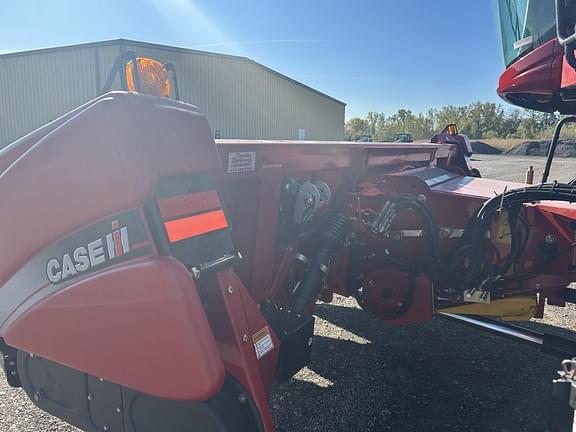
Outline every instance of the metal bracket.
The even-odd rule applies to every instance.
[[[293,223],[300,224],[310,221],[318,209],[329,203],[331,196],[331,192],[329,186],[324,182],[319,181],[314,183],[307,181],[299,185],[295,201],[293,219]]]
[[[463,293],[463,301],[470,303],[490,303],[490,292],[482,290],[474,289],[469,290],[465,290]]]
[[[422,237],[425,235],[425,231],[421,229],[407,229],[401,230],[389,231],[387,236],[394,239],[417,237]],[[465,230],[464,228],[440,227],[439,230],[439,237],[442,239],[457,239],[463,237]],[[490,233],[491,232],[487,231],[485,237],[486,239],[490,239]]]
[[[440,238],[446,239],[450,239],[461,238],[464,234],[464,228],[441,227],[439,230],[439,234]]]
[[[293,255],[293,258],[300,262],[304,264],[308,264],[309,260],[310,261],[308,257],[296,251],[294,251],[292,257]]]
[[[193,266],[189,269],[192,276],[194,280],[199,280],[204,273],[208,273],[212,272],[219,271],[235,264],[243,258],[240,252],[236,252],[232,254],[228,254],[209,262],[201,264],[197,266]]]

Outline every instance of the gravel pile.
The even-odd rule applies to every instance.
[[[501,154],[502,150],[487,143],[480,141],[472,141],[471,144],[473,151],[474,154]]]
[[[550,145],[550,140],[534,140],[532,141],[527,141],[516,146],[506,152],[506,154],[514,155],[533,156],[546,156]],[[576,157],[576,140],[571,139],[559,140],[555,153],[555,156],[562,157]]]
[[[485,432],[568,431],[570,423],[570,411],[551,398],[551,382],[559,365],[559,359],[539,353],[532,348],[438,319],[428,323],[399,327],[387,327],[358,308],[352,299],[336,298],[335,304],[318,304],[315,342],[312,363],[288,383],[276,385],[270,403],[276,428],[280,432],[305,431],[325,432],[356,431],[369,432],[392,431],[474,431]],[[76,429],[37,410],[21,391],[7,387],[4,378],[0,375],[0,432],[76,432]],[[549,324],[575,329],[576,308],[550,308],[550,320],[531,324],[537,329],[549,328]]]

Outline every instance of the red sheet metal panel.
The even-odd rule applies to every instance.
[[[197,291],[185,267],[174,259],[163,257],[152,257],[131,261],[91,276],[76,283],[41,302],[10,326],[5,338],[10,345],[67,366],[154,396],[184,400],[206,400],[218,391],[224,380],[224,367]]]
[[[22,139],[0,155],[0,168],[8,166],[0,175],[0,195],[2,199],[0,210],[0,225],[6,228],[0,232],[0,262],[0,285],[38,250],[70,232],[108,215],[130,208],[142,207],[153,196],[159,177],[220,169],[220,163],[207,121],[193,106],[168,99],[131,93],[110,93],[68,116],[65,122],[45,126],[47,135],[41,130]],[[26,227],[26,235],[22,235],[21,227]],[[28,149],[22,153],[19,148]]]

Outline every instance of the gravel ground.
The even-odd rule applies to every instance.
[[[316,337],[311,365],[286,384],[276,385],[270,403],[277,431],[322,432],[358,431],[367,432],[392,431],[434,431],[561,432],[570,430],[571,412],[552,398],[551,382],[559,365],[559,359],[537,352],[532,348],[438,319],[428,323],[399,327],[387,327],[358,308],[354,300],[337,297],[333,304],[319,304],[317,310]],[[78,430],[36,409],[21,390],[9,388],[0,370],[0,432],[74,432]],[[474,163],[484,175],[514,181],[522,181],[526,168],[531,164],[541,175],[544,158],[478,155]],[[576,306],[564,308],[548,307],[546,319],[530,322],[530,327],[559,333],[576,339]],[[576,161],[560,160],[554,164],[553,172],[567,173],[565,180],[571,178]]]
[[[480,170],[483,177],[494,178],[510,181],[524,182],[526,170],[532,165],[535,172],[534,176],[535,182],[539,181],[542,175],[544,169],[546,157],[530,156],[492,155],[477,154],[472,156],[472,165]],[[570,158],[555,158],[553,162],[549,180],[568,181],[576,177],[576,159]]]
[[[276,386],[271,403],[278,431],[496,431],[500,432],[549,431],[570,431],[570,410],[551,398],[551,382],[559,365],[558,359],[538,352],[527,346],[438,319],[428,323],[399,327],[386,327],[356,307],[353,300],[338,298],[335,303],[319,305],[313,359],[310,367],[300,372],[292,382]],[[550,319],[532,323],[531,327],[542,330],[557,324],[576,330],[576,308],[550,308]]]
[[[311,365],[286,384],[276,385],[270,402],[277,432],[310,431],[367,431],[477,431],[520,432],[569,431],[570,411],[551,398],[551,382],[559,365],[558,359],[540,353],[529,347],[482,333],[438,319],[428,323],[399,327],[387,327],[358,308],[353,300],[339,297],[333,304],[318,304],[315,346]],[[8,388],[0,376],[0,432],[70,432],[78,430],[36,409],[21,390]],[[548,320],[533,324],[537,328],[547,328],[549,324],[575,329],[576,308],[553,308]]]

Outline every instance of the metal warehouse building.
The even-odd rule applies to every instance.
[[[172,62],[175,67],[181,99],[199,107],[207,117],[215,134],[222,138],[337,140],[343,139],[345,104],[338,100],[294,80],[247,58],[119,39],[109,41],[5,54],[0,56],[0,148],[95,97],[99,94],[116,58],[124,51],[133,51],[137,56],[154,58],[164,63]]]

